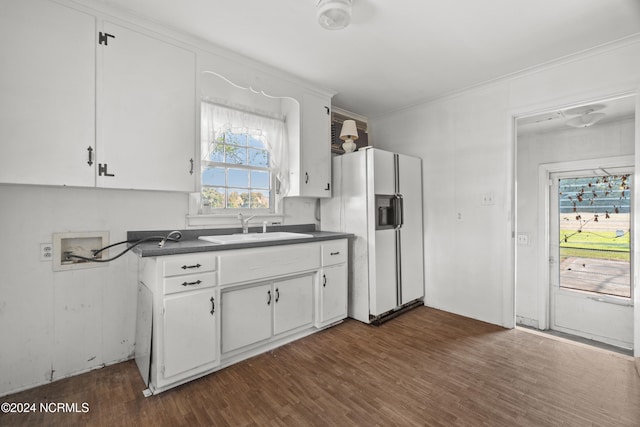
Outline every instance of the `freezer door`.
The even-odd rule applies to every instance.
[[[403,204],[403,224],[400,229],[401,277],[401,305],[419,298],[424,297],[424,280],[423,231],[422,172],[421,159],[404,155],[398,155],[398,182]]]
[[[373,194],[383,194],[392,195],[397,193],[396,182],[396,174],[394,160],[394,153],[389,152],[376,149],[374,149],[366,153],[373,156],[373,167],[371,173],[373,173],[374,183]]]

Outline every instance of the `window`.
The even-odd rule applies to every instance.
[[[274,212],[276,196],[282,193],[281,188],[287,177],[285,153],[284,124],[283,120],[221,106],[203,101],[202,108],[201,201],[206,210],[208,206],[213,212],[234,209]]]
[[[559,287],[627,298],[632,297],[630,254],[631,256],[631,174],[585,176],[578,173],[574,176],[558,177],[559,251],[560,258]]]
[[[217,137],[207,158],[202,160],[202,197],[204,201],[209,203],[212,209],[229,208],[269,209],[272,204],[271,195],[272,182],[268,151],[258,135],[253,134],[248,130],[228,130]]]

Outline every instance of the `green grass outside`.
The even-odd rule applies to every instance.
[[[572,256],[591,258],[629,261],[630,257],[629,254],[630,242],[628,233],[621,237],[616,237],[616,232],[600,230],[596,232],[584,231],[580,233],[575,233],[575,230],[561,230],[560,235],[560,255],[562,258]],[[565,236],[569,236],[566,242],[564,240]]]

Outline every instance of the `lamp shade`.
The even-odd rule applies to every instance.
[[[319,24],[324,28],[330,30],[337,30],[342,29],[348,26],[350,22],[352,6],[351,4],[351,0],[319,0],[316,6],[317,8],[317,16]]]
[[[354,120],[345,120],[342,125],[342,127],[340,135],[340,139],[344,141],[349,140],[358,140],[358,134],[356,124]]]

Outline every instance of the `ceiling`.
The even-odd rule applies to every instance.
[[[315,0],[76,0],[81,3],[103,3],[195,36],[298,76],[319,86],[337,92],[333,105],[369,117],[373,117],[433,99],[448,93],[501,77],[571,54],[635,34],[640,32],[640,0],[459,0],[434,1],[424,0],[353,0],[353,20],[345,30],[325,31],[316,22]]]

